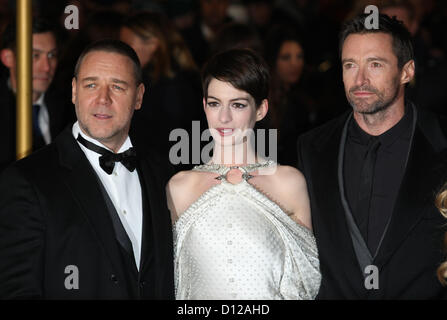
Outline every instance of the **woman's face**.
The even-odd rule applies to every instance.
[[[221,81],[216,79],[212,79],[208,87],[208,98],[203,100],[204,108],[208,123],[209,128],[214,139],[222,144],[233,144],[238,142],[247,129],[253,129],[255,123],[263,118],[267,112],[268,106],[267,100],[264,100],[259,108],[256,108],[255,100],[249,93],[235,88],[228,82]]]
[[[304,53],[302,48],[300,44],[294,41],[285,41],[281,46],[277,59],[276,64],[276,70],[279,77],[282,82],[288,85],[298,82],[301,76],[304,65]]]
[[[153,57],[154,53],[155,53],[159,46],[159,39],[153,36],[146,39],[142,38],[130,29],[126,27],[122,27],[120,31],[120,40],[126,43],[134,49],[140,61],[140,63],[143,68],[147,66],[151,61]]]

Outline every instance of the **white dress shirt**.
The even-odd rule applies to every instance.
[[[100,179],[118,214],[122,224],[132,244],[136,265],[139,271],[140,263],[142,231],[142,218],[143,214],[142,201],[142,194],[141,187],[137,170],[131,172],[119,162],[116,162],[112,174],[108,175],[99,165],[99,158],[101,155],[87,148],[78,142],[79,145]],[[72,132],[75,140],[79,134],[87,140],[110,151],[114,152],[96,140],[83,133],[79,126],[78,121],[73,125]],[[120,148],[119,153],[127,151],[132,145],[128,136],[124,143]]]

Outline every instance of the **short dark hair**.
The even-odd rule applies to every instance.
[[[260,55],[249,49],[231,49],[226,51],[218,53],[209,59],[204,66],[202,73],[202,86],[205,99],[208,97],[208,88],[209,84],[213,78],[221,81],[228,82],[237,89],[242,90],[250,94],[254,98],[257,108],[261,105],[262,101],[268,97],[269,89],[269,82],[270,78],[267,64]]]
[[[392,18],[383,14],[379,14],[379,29],[368,29],[365,25],[365,20],[369,15],[365,14],[361,14],[344,24],[341,30],[339,38],[339,53],[341,57],[344,42],[349,35],[354,34],[382,33],[389,34],[392,38],[392,49],[398,61],[398,68],[401,69],[406,63],[414,58],[413,46],[412,45],[411,36],[409,32],[402,22],[393,17]]]
[[[1,39],[1,43],[0,48],[3,49],[10,49],[16,52],[16,20],[12,20],[6,27],[3,32]],[[32,19],[32,34],[39,34],[43,33],[50,32],[54,35],[56,42],[58,42],[58,30],[56,26],[49,21],[44,18],[38,17]]]
[[[142,73],[140,62],[136,53],[130,46],[123,42],[119,40],[111,39],[104,39],[95,42],[86,47],[82,52],[79,57],[76,64],[74,71],[74,77],[77,78],[79,71],[81,65],[86,55],[91,52],[100,51],[112,53],[116,53],[128,57],[132,61],[136,83],[137,86],[143,82],[143,78]]]

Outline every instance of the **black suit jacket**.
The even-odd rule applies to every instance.
[[[0,144],[2,147],[2,152],[0,152],[0,172],[10,164],[16,160],[16,98],[14,94],[7,85],[7,75],[5,74],[0,80]],[[67,125],[75,119],[74,107],[68,99],[64,97],[51,86],[45,94],[44,100],[47,107],[49,117],[50,131],[52,141],[62,132]]]
[[[139,161],[139,177],[144,191],[143,198],[148,205],[143,216],[143,237],[140,273],[136,272],[133,256],[126,254],[117,239],[109,212],[96,174],[71,133],[70,126],[52,144],[15,163],[4,171],[0,179],[0,298],[91,299],[170,299],[174,298],[173,275],[172,233],[170,217],[166,204],[164,188],[169,177],[164,169],[167,163],[156,160],[155,155]],[[66,266],[76,266],[79,272],[79,289],[67,290],[65,282],[72,273],[66,273]]]
[[[435,271],[444,258],[442,248],[445,221],[434,205],[435,196],[447,179],[446,135],[443,131],[447,126],[432,114],[418,109],[414,135],[407,165],[390,222],[381,245],[373,263],[379,270],[379,289],[366,289],[364,276],[357,258],[341,198],[338,167],[342,131],[351,111],[301,136],[298,140],[298,167],[306,177],[311,204],[312,221],[319,251],[322,282],[317,299],[421,299],[442,298],[447,291],[439,284]]]

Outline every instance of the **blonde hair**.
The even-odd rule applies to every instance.
[[[159,45],[154,55],[152,60],[149,64],[150,75],[152,79],[156,81],[162,76],[170,78],[175,76],[175,69],[172,63],[176,63],[179,68],[185,70],[195,70],[196,66],[191,54],[179,32],[173,27],[165,17],[155,12],[143,11],[128,18],[123,25],[131,30],[140,37],[144,39],[154,37],[158,39]]]
[[[438,209],[443,216],[447,218],[447,184],[445,184],[441,191],[438,194],[435,201],[435,204]],[[447,285],[447,280],[446,282],[447,274],[447,261],[445,261],[438,267],[437,272],[437,274],[438,278],[442,285]],[[444,237],[444,248],[447,248],[447,232]]]

